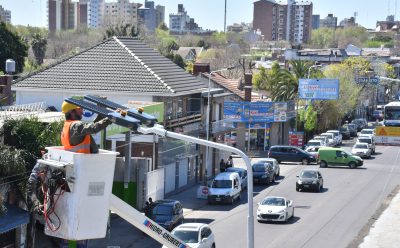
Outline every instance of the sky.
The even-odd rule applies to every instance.
[[[394,0],[313,0],[313,14],[319,14],[321,18],[325,18],[329,12],[338,18],[338,22],[343,19],[353,16],[356,11],[358,13],[357,22],[367,28],[375,28],[376,22],[385,20],[388,14],[395,15],[399,20],[400,8],[400,1]],[[177,13],[177,5],[182,2],[189,15],[192,18],[204,29],[218,30],[222,31],[224,27],[224,0],[153,0],[157,4],[165,6],[165,13],[167,26],[169,21],[169,13]],[[11,11],[11,22],[15,25],[26,25],[47,27],[47,0],[0,0],[0,4],[6,9]],[[227,25],[243,22],[249,23],[252,22],[254,0],[227,0]],[[136,0],[135,2],[144,4],[144,0]],[[113,0],[105,0],[109,2]]]

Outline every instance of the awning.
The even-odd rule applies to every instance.
[[[3,233],[7,232],[16,228],[29,222],[29,213],[26,211],[16,206],[5,204],[7,211],[5,215],[0,216],[0,234]]]

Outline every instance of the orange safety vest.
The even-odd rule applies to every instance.
[[[61,134],[61,142],[64,147],[65,150],[73,152],[80,153],[90,154],[90,144],[91,138],[90,140],[90,135],[86,135],[82,142],[79,144],[74,146],[70,144],[70,128],[72,124],[77,121],[70,120],[66,120]]]

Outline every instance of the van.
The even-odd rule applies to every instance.
[[[321,147],[318,151],[318,154],[320,167],[327,167],[328,165],[341,166],[347,166],[352,169],[363,165],[363,160],[358,156],[353,155],[340,148]]]
[[[227,203],[234,204],[235,200],[240,201],[241,197],[241,187],[239,174],[236,172],[224,172],[217,175],[212,182],[209,188],[208,199],[208,204],[219,203],[223,203],[223,202]]]

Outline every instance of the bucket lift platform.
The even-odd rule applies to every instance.
[[[47,147],[48,153],[38,161],[42,168],[47,168],[48,182],[52,182],[46,186],[51,190],[47,190],[47,209],[51,210],[46,216],[46,234],[52,236],[70,240],[105,238],[109,211],[111,210],[142,231],[162,244],[172,248],[176,247],[181,248],[189,247],[181,240],[131,206],[112,194],[112,185],[117,153],[109,151],[100,150],[98,154],[85,154],[66,151],[61,147]],[[236,148],[197,138],[167,131],[161,126],[157,124],[156,118],[140,111],[129,109],[121,105],[93,96],[84,96],[85,100],[68,98],[66,101],[104,116],[110,117],[115,124],[129,128],[134,131],[145,134],[154,134],[164,137],[169,137],[223,150],[238,154],[243,158],[248,168],[248,198],[252,199],[253,189],[251,165],[247,156],[241,151]],[[253,201],[249,201],[248,206],[249,213],[248,218],[248,248],[254,248],[254,230]],[[116,109],[123,109],[127,114],[116,113]],[[56,180],[52,179],[51,175],[58,175]]]

